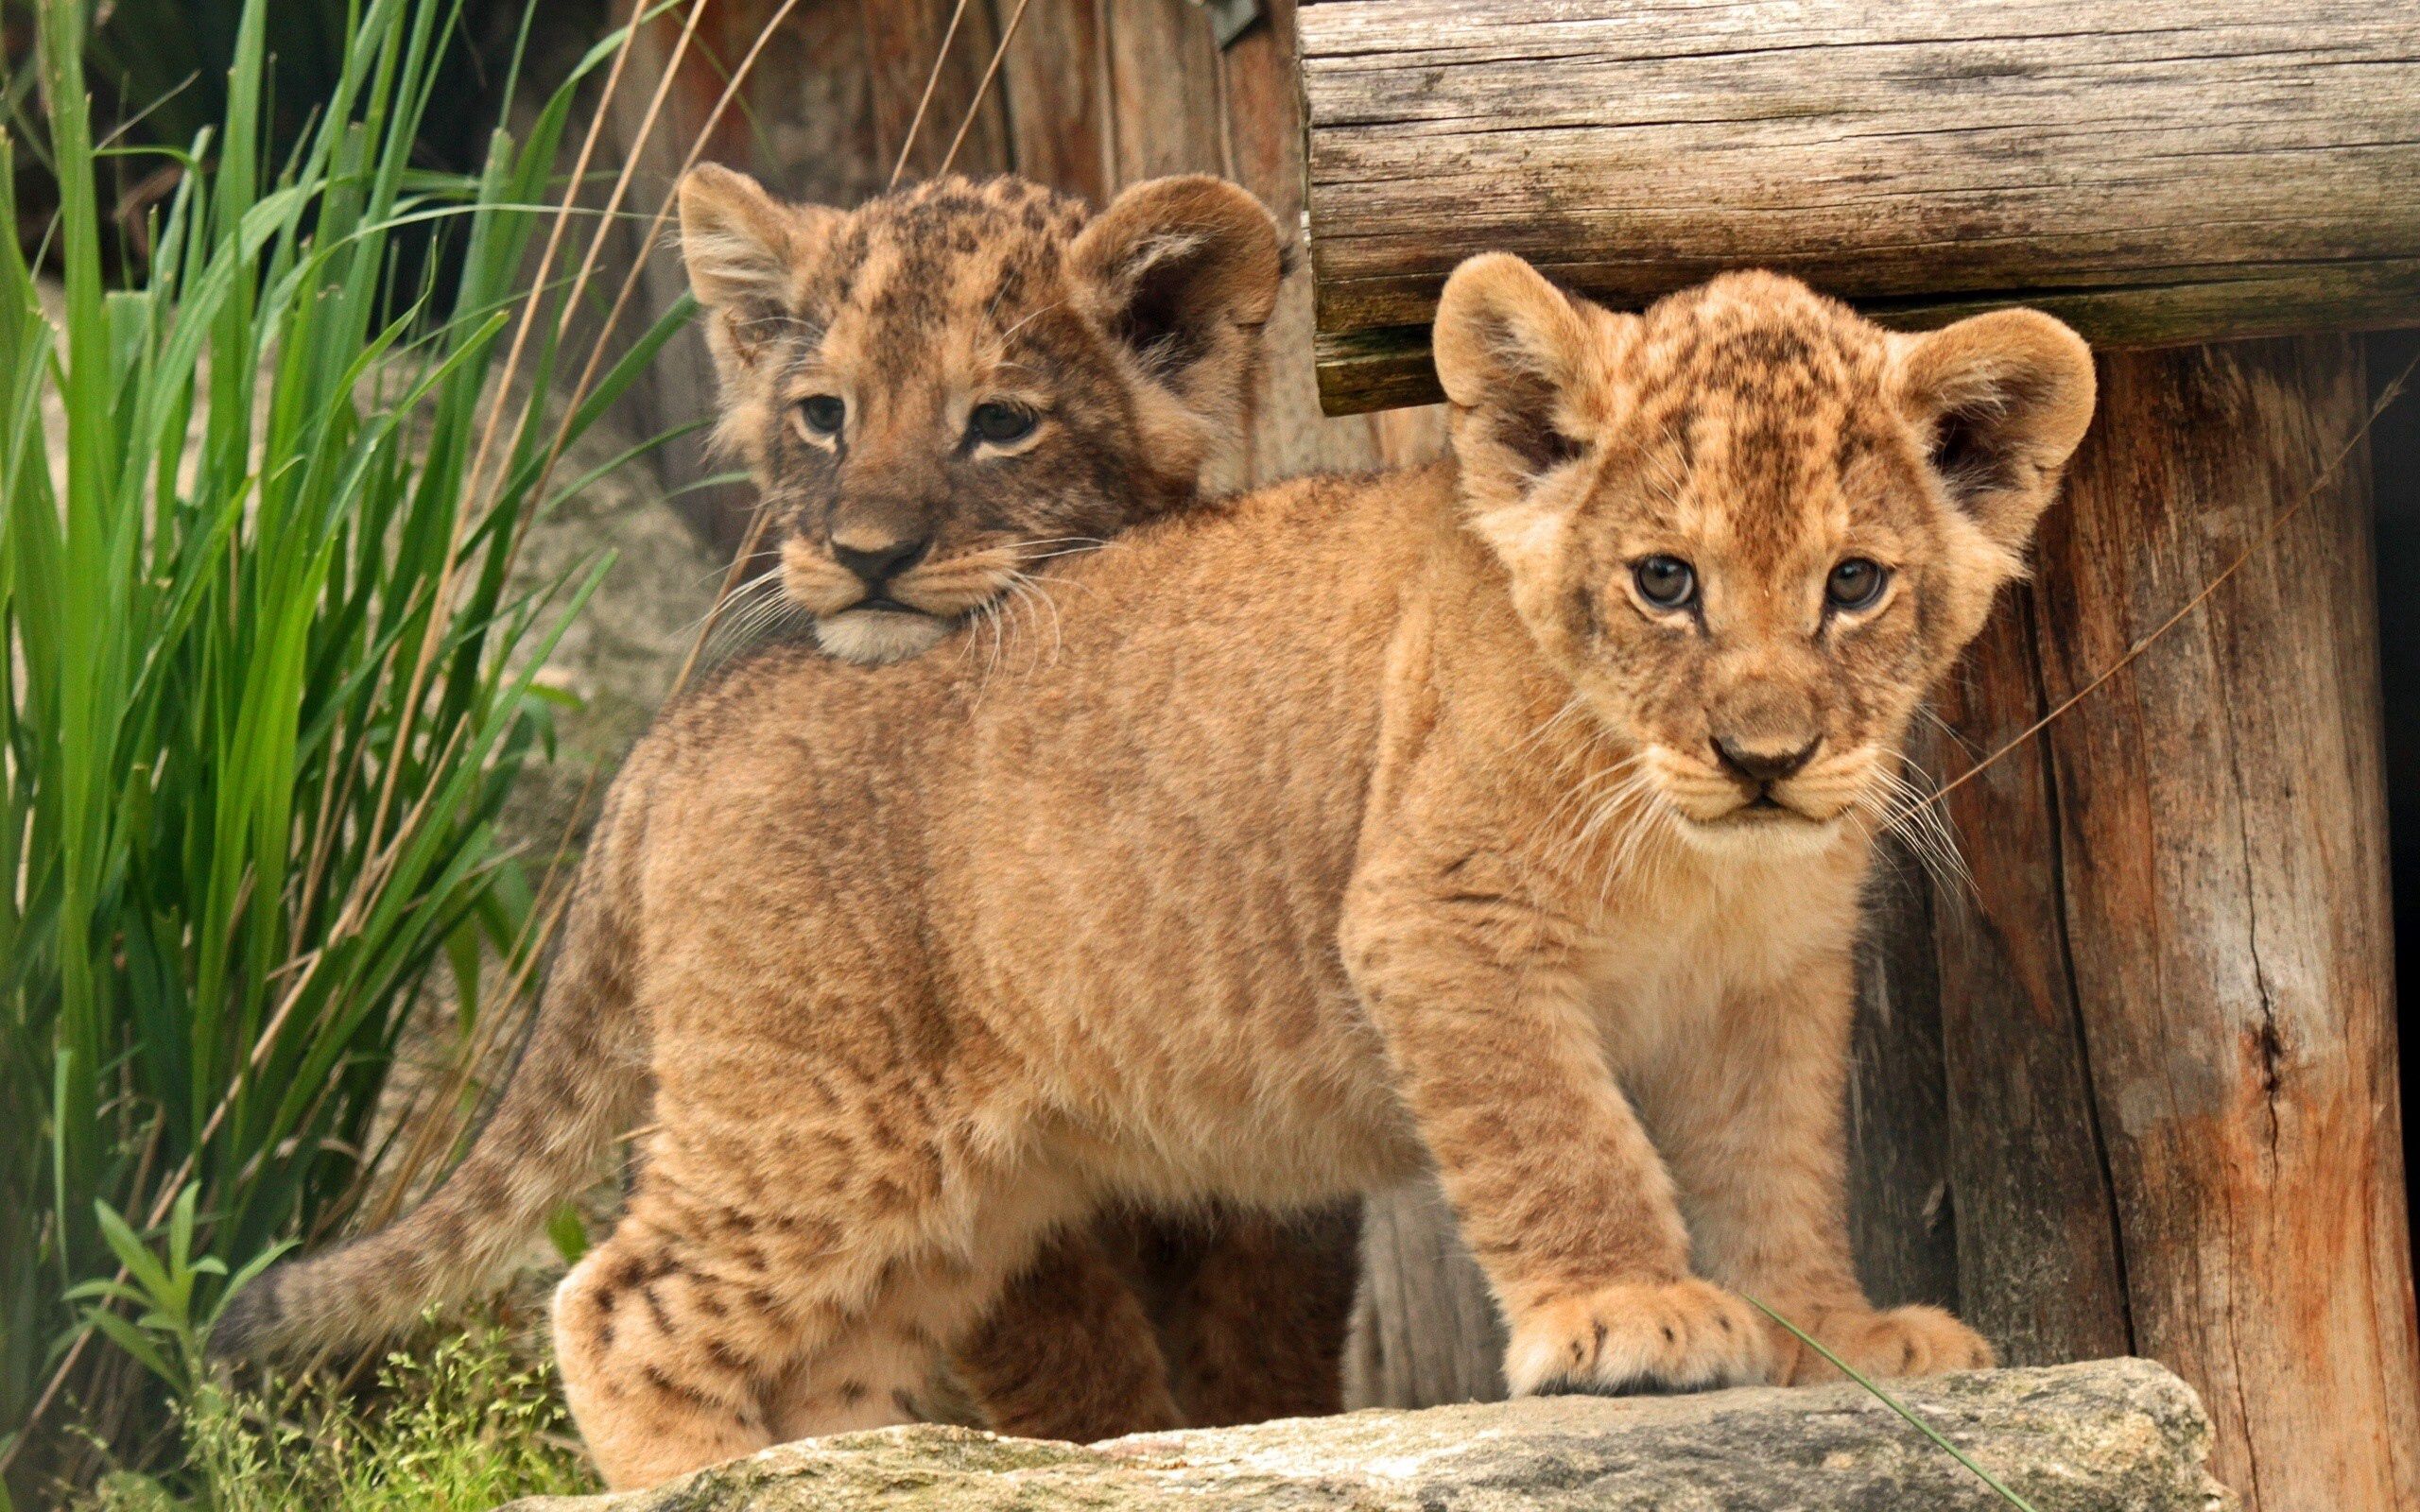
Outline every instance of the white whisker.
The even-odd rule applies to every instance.
[[[1080,555],[1096,554],[1100,548],[1097,546],[1074,546],[1058,550],[1036,553],[1023,557],[1019,560],[1028,563]]]
[[[991,344],[994,354],[994,361],[999,360],[996,354],[1005,352],[1008,341],[1027,325],[1041,316],[1063,307],[1064,301],[1039,307],[1023,318],[999,335]]]
[[[1022,601],[1033,604],[1049,612],[1053,632],[1052,660],[1054,663],[1063,652],[1063,627],[1055,602],[1035,579],[1022,573],[1011,575],[1007,582],[1008,589]],[[1036,657],[1028,667],[1029,672],[1040,665],[1038,647]]]
[[[1875,813],[1879,832],[1897,835],[1945,890],[1957,896],[1975,891],[1974,877],[1931,791],[1882,763],[1872,768],[1872,787],[1859,798],[1859,805]],[[1903,763],[1931,782],[1930,775],[1903,755]]]

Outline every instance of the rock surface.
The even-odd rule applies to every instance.
[[[522,1501],[510,1512],[1996,1512],[2009,1503],[1861,1388],[1842,1385],[1809,1389],[1750,1389],[1667,1399],[1540,1399],[1138,1436],[1088,1447],[1009,1439],[969,1430],[922,1425],[783,1446],[653,1490],[613,1497]],[[1898,1398],[2040,1512],[2224,1512],[2236,1503],[2204,1471],[2211,1428],[2191,1390],[2161,1367],[2139,1360],[2006,1371],[1900,1383]]]

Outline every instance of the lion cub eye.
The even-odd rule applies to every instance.
[[[1688,606],[1697,597],[1698,584],[1693,568],[1686,561],[1666,555],[1655,555],[1641,559],[1634,565],[1634,581],[1642,598],[1658,609],[1676,610]]]
[[[1889,580],[1889,570],[1870,558],[1851,558],[1839,562],[1829,574],[1826,584],[1826,595],[1829,606],[1836,610],[1854,611],[1869,608],[1879,599]]]
[[[969,416],[969,434],[976,438],[992,444],[1005,444],[1021,439],[1032,432],[1038,421],[1033,412],[1011,404],[994,402],[976,405]]]
[[[810,438],[827,438],[838,436],[843,427],[846,417],[846,404],[840,397],[830,395],[812,395],[800,402],[797,412],[802,427]]]

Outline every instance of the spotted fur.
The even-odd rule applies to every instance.
[[[1054,563],[1098,546],[1128,526],[1196,505],[1203,478],[1244,437],[1260,340],[1284,268],[1274,224],[1249,194],[1218,180],[1181,177],[1137,184],[1103,212],[1019,178],[942,179],[844,211],[778,202],[744,175],[709,165],[682,184],[683,248],[720,379],[719,445],[746,460],[760,489],[783,566],[733,610],[742,630],[762,629],[778,603],[805,613],[827,652],[867,663],[905,659],[969,627],[993,659],[1013,634],[1032,642],[1058,611],[1044,585]],[[477,1154],[404,1229],[267,1276],[238,1299],[217,1331],[221,1352],[244,1354],[391,1333],[430,1302],[473,1293],[517,1259],[531,1230],[633,1120],[644,1100],[648,1035],[632,1009],[622,921],[634,905],[624,863],[645,836],[608,810],[549,985],[549,1012]],[[1064,1237],[968,1344],[961,1370],[1003,1429],[1088,1438],[1179,1421],[1156,1330],[1166,1330],[1179,1394],[1193,1400],[1194,1358],[1253,1361],[1263,1390],[1235,1383],[1188,1416],[1265,1416],[1333,1406],[1341,1319],[1319,1329],[1270,1330],[1268,1316],[1350,1284],[1350,1239],[1243,1224],[1213,1272],[1241,1278],[1199,1297],[1159,1287],[1123,1223],[1109,1237],[1130,1263],[1119,1267],[1080,1229]],[[836,558],[835,549],[916,549],[917,562],[878,590],[889,609],[864,607],[877,592]],[[1032,433],[1002,446],[972,433],[977,406],[1003,402],[1033,419]],[[660,1267],[616,1277],[652,1322],[673,1272]],[[841,401],[845,422],[828,438],[802,424],[801,402],[825,394]],[[1131,1295],[1091,1296],[1100,1279],[1153,1293],[1155,1317]]]
[[[720,443],[746,459],[761,489],[782,563],[781,589],[829,653],[868,663],[904,659],[990,615],[1050,611],[1026,575],[1196,500],[1204,470],[1243,442],[1260,340],[1283,272],[1279,243],[1268,214],[1244,191],[1216,179],[1177,177],[1138,185],[1096,217],[1083,203],[1019,178],[945,179],[877,199],[852,213],[776,203],[738,173],[701,167],[683,186],[683,246],[721,380]],[[1030,421],[1031,429],[1005,441],[982,434],[986,406]],[[910,564],[879,585],[848,565],[889,556]]]
[[[1858,1367],[1888,1375],[1983,1363],[1988,1346],[1942,1312],[1873,1307],[1854,1277],[1845,1232],[1841,1121],[1858,899],[1907,723],[2011,576],[2093,407],[2089,354],[2053,319],[2023,311],[1894,336],[1783,279],[1739,275],[1627,317],[1569,299],[1514,258],[1466,264],[1444,288],[1434,351],[1453,416],[1454,460],[1406,472],[1292,483],[1146,525],[1062,569],[1085,607],[1000,697],[932,658],[875,670],[786,646],[747,661],[664,720],[625,767],[593,919],[647,1024],[658,1119],[627,1217],[558,1290],[554,1332],[571,1409],[610,1480],[638,1486],[786,1437],[899,1420],[931,1365],[1054,1239],[1107,1207],[1201,1205],[1292,1213],[1435,1170],[1509,1319],[1515,1390],[1667,1390],[1824,1373],[1741,1297],[1769,1301]],[[1890,591],[1852,613],[1824,609],[1828,575],[1851,555],[1889,567]],[[1640,564],[1659,553],[1686,560],[1703,593],[1685,605],[1642,600]],[[1785,749],[1805,758],[1779,774],[1740,771]]]

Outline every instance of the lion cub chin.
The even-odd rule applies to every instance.
[[[933,657],[868,679],[818,655],[761,659],[668,716],[617,781],[609,833],[590,850],[559,978],[496,1127],[554,1127],[573,1146],[621,1114],[581,1093],[601,1059],[596,1002],[638,1005],[657,1103],[629,1214],[558,1291],[553,1331],[571,1407],[609,1479],[641,1486],[782,1439],[899,1420],[926,1371],[1051,1237],[1113,1203],[1295,1211],[1435,1170],[1512,1326],[1507,1373],[1516,1390],[1681,1390],[1825,1372],[1745,1298],[1769,1303],[1857,1368],[1884,1375],[1984,1365],[1989,1347],[1937,1310],[1875,1308],[1856,1280],[1846,1234],[1842,1117],[1859,894],[1875,836],[1896,818],[1898,752],[1911,718],[2011,577],[2093,409],[2090,354],[2064,325],[2030,311],[1986,315],[1924,336],[1888,334],[1787,279],[1735,274],[1628,316],[1569,298],[1515,258],[1483,257],[1457,270],[1437,313],[1435,360],[1452,406],[1453,461],[1404,473],[1294,482],[1132,533],[1062,569],[1086,596],[1052,660],[1016,670],[1017,697],[979,697]],[[451,1186],[405,1226],[355,1247],[391,1264],[452,1235]],[[457,1183],[525,1179],[475,1155]]]
[[[926,613],[880,610],[854,610],[817,618],[813,629],[819,648],[842,660],[873,666],[913,659],[940,644],[951,633],[951,623]]]

